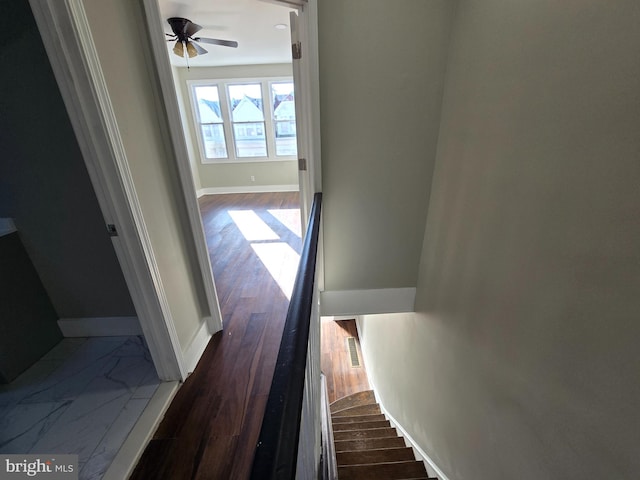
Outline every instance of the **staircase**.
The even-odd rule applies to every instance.
[[[338,468],[338,480],[437,480],[428,476],[423,462],[417,461],[411,448],[406,446],[404,439],[392,428],[376,402],[373,392],[369,390],[357,393],[337,400],[330,405],[335,448]]]

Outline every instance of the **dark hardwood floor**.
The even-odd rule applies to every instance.
[[[286,285],[290,278],[286,271],[290,264],[291,249],[299,253],[301,240],[287,225],[299,223],[299,213],[289,211],[299,208],[298,193],[275,193],[271,194],[242,194],[205,196],[200,199],[200,206],[225,328],[212,338],[195,370],[182,385],[130,478],[138,480],[159,479],[205,479],[242,480],[248,478],[270,386],[288,304],[288,298],[274,278],[280,276]],[[241,232],[239,225],[248,219],[258,223],[258,231]],[[274,274],[270,273],[258,255],[264,256],[273,253],[266,261]]]
[[[330,403],[345,396],[370,389],[361,350],[355,320],[335,320],[324,317],[321,322],[321,369],[327,380],[327,391]],[[352,367],[347,341],[348,337],[354,337],[356,348],[360,363],[360,367]]]

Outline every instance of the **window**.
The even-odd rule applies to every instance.
[[[229,98],[236,152],[237,158],[250,157],[267,157],[267,148],[265,132],[265,126],[261,87],[261,84],[244,84],[242,85],[228,85]]]
[[[288,160],[295,159],[297,153],[294,90],[293,82],[289,79],[272,78],[268,79],[193,81],[189,82],[200,152],[203,163],[278,160]]]
[[[198,122],[200,126],[200,134],[203,144],[205,158],[227,158],[227,151],[218,90],[218,86],[198,86],[194,87],[194,92],[197,108]]]
[[[281,83],[271,83],[271,97],[274,121],[275,123],[275,147],[277,156],[290,155],[296,155],[297,146],[296,143],[296,129],[295,114],[294,91],[293,82],[283,82]]]

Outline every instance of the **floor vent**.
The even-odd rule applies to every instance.
[[[355,337],[347,337],[347,347],[349,351],[350,360],[351,364],[351,367],[360,367],[361,365],[356,345],[356,341]]]

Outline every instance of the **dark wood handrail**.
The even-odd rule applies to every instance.
[[[322,193],[315,193],[307,231],[304,240],[298,269],[289,306],[273,378],[251,472],[251,480],[287,480],[295,478],[304,387],[311,312],[312,308],[318,239],[319,235]]]

